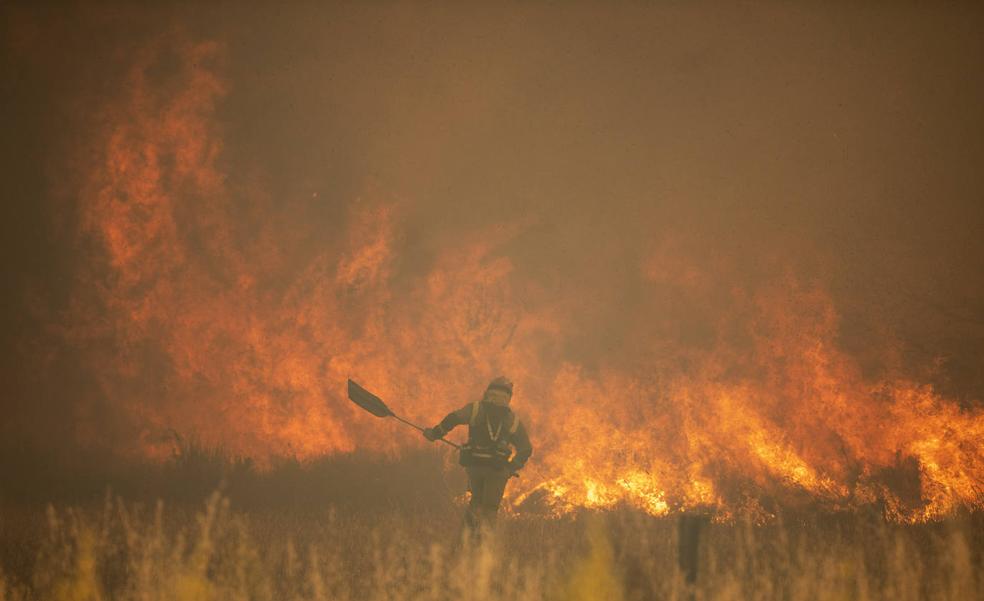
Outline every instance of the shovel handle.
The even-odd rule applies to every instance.
[[[391,413],[391,417],[393,417],[399,421],[416,429],[422,432],[426,429],[420,426],[402,418],[399,416]],[[443,438],[439,438],[438,440],[455,448],[460,450],[461,446],[457,444]]]

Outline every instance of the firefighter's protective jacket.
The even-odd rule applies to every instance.
[[[448,414],[434,429],[438,436],[443,436],[459,425],[469,424],[469,435],[466,447],[473,449],[493,449],[507,444],[516,450],[509,463],[511,468],[515,470],[523,468],[533,451],[525,426],[509,407],[478,400]]]

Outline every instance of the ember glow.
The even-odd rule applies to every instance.
[[[628,504],[657,515],[688,508],[714,508],[720,517],[746,512],[765,519],[783,505],[845,510],[875,505],[900,522],[937,519],[961,507],[984,508],[984,414],[979,404],[948,397],[900,358],[906,345],[892,336],[873,336],[863,356],[844,342],[844,317],[830,253],[792,235],[758,240],[752,230],[741,254],[714,247],[701,232],[661,224],[656,212],[639,207],[625,217],[628,242],[609,235],[589,217],[566,218],[562,198],[510,216],[445,227],[419,209],[432,201],[370,179],[345,194],[278,197],[270,166],[231,157],[230,142],[241,123],[222,112],[237,90],[230,68],[232,49],[221,41],[174,33],[142,45],[129,62],[115,93],[101,97],[94,135],[72,152],[81,180],[67,202],[80,218],[70,237],[75,257],[70,307],[60,318],[59,333],[123,424],[109,444],[126,456],[161,459],[172,453],[174,431],[258,460],[283,455],[306,459],[368,450],[397,458],[407,449],[427,445],[416,433],[362,413],[345,399],[345,379],[355,378],[412,420],[433,425],[449,410],[476,399],[491,376],[506,374],[516,382],[515,407],[530,426],[536,451],[529,470],[509,487],[513,511],[563,512]],[[526,249],[552,227],[571,229],[574,244],[539,252],[533,269]],[[104,444],[98,427],[83,420],[77,431],[87,444]],[[593,252],[625,245],[633,252]],[[545,255],[563,264],[554,274]]]

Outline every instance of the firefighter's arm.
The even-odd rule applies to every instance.
[[[431,441],[434,441],[443,437],[457,426],[468,423],[470,416],[471,408],[470,404],[456,411],[449,413],[439,424],[432,428],[426,428],[423,432],[424,437]]]
[[[517,428],[512,435],[511,443],[514,447],[516,452],[510,461],[510,466],[513,471],[521,469],[526,463],[532,454],[533,450],[525,425],[520,421]]]

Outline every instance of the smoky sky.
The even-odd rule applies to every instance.
[[[396,286],[426,272],[445,248],[499,226],[514,232],[498,249],[539,290],[585,291],[594,300],[576,305],[576,327],[553,352],[584,364],[645,353],[639,307],[653,299],[635,283],[645,258],[677,239],[684,253],[721,259],[738,282],[769,278],[775,263],[791,264],[805,278],[825,281],[840,313],[840,343],[877,372],[878,360],[868,356],[872,341],[897,340],[906,370],[968,406],[980,399],[984,358],[984,111],[984,9],[967,4],[673,3],[657,4],[248,3],[177,4],[150,9],[124,4],[7,5],[2,10],[4,131],[0,147],[4,184],[2,252],[6,284],[2,317],[6,424],[18,432],[71,440],[79,399],[99,394],[76,349],[60,347],[89,242],[78,237],[76,204],[93,136],[101,130],[135,56],[150,42],[167,46],[174,37],[215,42],[223,48],[216,67],[227,87],[214,113],[223,140],[219,161],[242,216],[239,244],[250,245],[250,233],[279,212],[259,213],[249,199],[260,190],[269,207],[288,207],[300,234],[289,252],[302,258],[340,236],[351,204],[381,194],[401,206]],[[163,90],[175,68],[164,51],[146,76]],[[679,315],[688,336],[699,338],[701,325]]]

